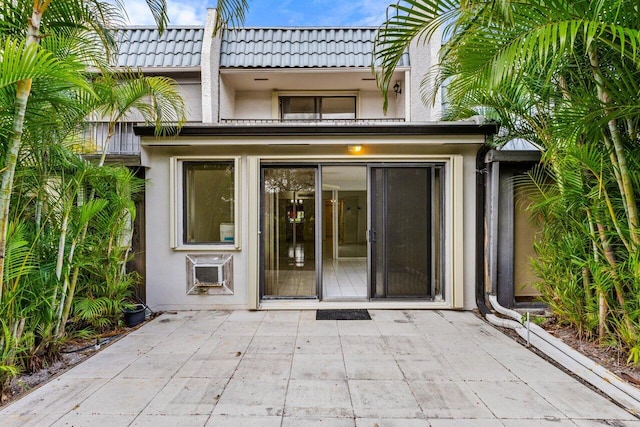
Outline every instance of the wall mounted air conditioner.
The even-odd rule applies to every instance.
[[[233,288],[233,259],[232,255],[224,254],[212,254],[208,255],[186,255],[187,279],[186,289],[188,295],[201,295],[205,294],[214,295],[231,295],[234,293]]]

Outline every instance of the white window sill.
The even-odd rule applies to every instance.
[[[242,249],[234,244],[194,244],[192,245],[183,245],[172,248],[173,250],[178,251],[239,251]]]

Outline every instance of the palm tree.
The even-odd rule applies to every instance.
[[[13,114],[11,128],[7,135],[0,188],[0,297],[2,297],[4,264],[9,211],[16,167],[23,140],[25,118],[28,114],[27,105],[34,83],[45,82],[62,92],[76,88],[89,88],[83,71],[85,64],[81,61],[87,58],[88,50],[83,50],[84,55],[76,55],[83,46],[94,46],[85,38],[86,43],[76,43],[78,39],[89,34],[98,35],[105,43],[105,47],[112,47],[112,40],[106,27],[119,17],[118,9],[104,2],[71,0],[62,2],[47,0],[24,1],[20,0],[13,2],[3,2],[0,11],[4,21],[2,26],[3,64],[2,76],[3,87],[15,89]],[[76,51],[65,57],[58,57],[41,43],[43,33],[55,35],[54,40],[67,39],[71,33],[76,41],[73,45]],[[148,0],[152,13],[162,27],[166,24],[165,1]]]
[[[84,1],[16,0],[0,4],[0,136],[0,271],[0,390],[8,376],[14,375],[17,350],[36,353],[36,347],[45,346],[64,330],[74,293],[68,288],[77,281],[78,263],[73,255],[86,233],[86,225],[95,218],[104,222],[108,211],[113,221],[121,221],[124,211],[132,207],[124,201],[123,208],[113,212],[104,209],[104,200],[79,206],[75,203],[89,174],[76,156],[62,148],[61,142],[71,139],[86,116],[94,110],[108,116],[114,122],[133,109],[142,112],[143,116],[158,125],[180,124],[184,116],[182,103],[168,79],[135,76],[129,73],[112,76],[106,66],[116,46],[111,28],[123,24],[123,2],[117,0],[115,4],[92,0]],[[219,15],[219,28],[236,16],[242,18],[247,2],[221,1],[226,6]],[[165,0],[146,0],[161,30],[167,25]],[[53,193],[58,196],[49,207],[48,218],[42,219],[42,198],[52,198],[52,184],[60,186]],[[57,247],[55,260],[41,258],[37,244],[50,252]],[[103,71],[101,77],[94,78],[85,71],[88,64]],[[33,272],[39,288],[25,286],[25,277]],[[146,96],[156,97],[152,104],[145,105],[140,101]],[[14,189],[17,170],[20,181],[19,187]],[[28,210],[34,205],[36,210],[31,218]],[[115,232],[116,227],[106,227],[106,231]],[[117,273],[110,270],[106,273],[110,277]],[[32,235],[25,237],[27,228]]]
[[[116,125],[130,114],[137,113],[146,123],[154,123],[159,134],[175,126],[180,127],[186,119],[184,103],[177,90],[176,83],[172,79],[161,76],[146,76],[129,70],[122,72],[106,72],[95,78],[92,87],[97,96],[90,105],[93,114],[107,120],[108,128],[105,140],[101,142],[103,148],[97,167],[103,167],[107,154],[110,140],[115,134]],[[74,259],[76,248],[85,241],[93,215],[85,214],[78,217],[84,219],[82,224],[76,224],[78,232],[73,238],[70,248],[65,249],[67,226],[66,221],[61,231],[57,265],[57,276],[63,283],[57,319],[56,336],[63,336],[71,311],[80,272],[80,266]],[[101,202],[95,199],[96,194],[94,186],[83,207],[84,211],[93,212],[94,204]],[[128,218],[134,217],[134,209],[128,206],[121,209],[121,214]],[[123,258],[115,263],[124,266],[128,257],[128,249],[122,254]],[[62,266],[68,264],[66,274],[62,276]],[[124,272],[117,277],[125,277]],[[120,225],[116,230],[123,230]],[[117,267],[114,271],[121,271]],[[113,226],[108,228],[114,230]]]
[[[107,54],[113,50],[115,41],[109,27],[123,23],[124,13],[124,2],[116,0],[114,4],[96,0],[67,0],[63,1],[39,0],[17,0],[0,4],[0,14],[3,18],[0,24],[0,47],[3,59],[0,80],[0,88],[13,92],[14,96],[4,100],[13,99],[12,106],[6,105],[2,107],[12,111],[10,122],[12,127],[1,135],[6,139],[0,186],[0,298],[3,290],[3,276],[10,203],[17,161],[23,141],[25,118],[28,114],[28,104],[34,82],[41,80],[61,91],[75,87],[89,89],[83,69],[87,63],[104,64],[95,50],[97,37]],[[219,0],[215,32],[220,31],[227,23],[242,24],[248,5],[247,0]],[[76,41],[71,51],[66,51],[63,57],[58,56],[42,43],[44,34],[55,39],[73,36]],[[168,23],[166,0],[145,0],[161,32]],[[78,43],[78,39],[84,39],[84,43]]]
[[[412,41],[441,43],[432,39],[438,28],[447,36],[440,50],[440,62],[430,75],[439,84],[422,88],[423,100],[434,101],[437,89],[444,82],[450,107],[446,117],[461,118],[480,113],[499,120],[505,129],[504,139],[523,137],[542,146],[546,177],[538,182],[542,197],[535,207],[537,214],[545,218],[545,238],[538,243],[538,271],[542,277],[541,284],[554,304],[562,301],[567,312],[578,313],[573,321],[591,328],[597,325],[599,339],[618,339],[638,361],[640,354],[637,325],[638,313],[637,293],[640,280],[640,223],[636,198],[640,188],[638,154],[638,126],[640,122],[640,104],[637,97],[640,87],[640,13],[635,2],[586,0],[563,2],[538,0],[485,2],[472,0],[403,0],[390,7],[391,16],[380,29],[375,45],[375,56],[381,65],[376,71],[380,88],[386,92],[393,71],[401,55]],[[583,306],[562,296],[577,295],[584,299]],[[569,240],[582,248],[570,250]],[[579,289],[580,293],[569,291],[569,286]],[[554,185],[546,186],[550,175]]]

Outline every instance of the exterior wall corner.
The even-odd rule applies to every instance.
[[[433,67],[437,66],[441,36],[441,31],[437,30],[433,35],[428,43],[423,40],[413,40],[409,47],[409,51],[411,70],[407,84],[409,91],[408,95],[410,98],[408,101],[410,114],[406,115],[414,122],[421,122],[438,121],[441,117],[441,104],[440,91],[439,89],[433,104],[429,100],[426,104],[422,98],[422,82],[425,76],[429,74]],[[433,86],[435,82],[431,79],[426,82],[426,86]]]
[[[205,123],[214,123],[219,121],[219,80],[218,76],[219,72],[222,34],[218,34],[214,38],[213,34],[217,17],[217,13],[216,9],[208,8],[202,47],[201,59],[202,97],[202,121]]]

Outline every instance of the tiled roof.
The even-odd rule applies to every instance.
[[[377,28],[293,28],[252,28],[230,29],[225,31],[221,48],[221,67],[234,68],[307,68],[330,67],[370,67],[373,44]],[[408,54],[405,54],[399,66],[409,66]]]
[[[168,28],[160,37],[156,28],[148,27],[130,27],[118,31],[119,51],[116,65],[123,67],[191,67],[200,65],[204,29],[194,27]]]
[[[253,28],[231,29],[225,31],[221,48],[221,67],[234,68],[307,68],[330,67],[370,67],[376,28],[293,28]],[[119,49],[116,65],[122,67],[195,67],[200,66],[204,29],[196,27],[170,27],[160,36],[154,27],[130,27],[118,31]],[[409,66],[408,54],[405,54],[398,66]]]

